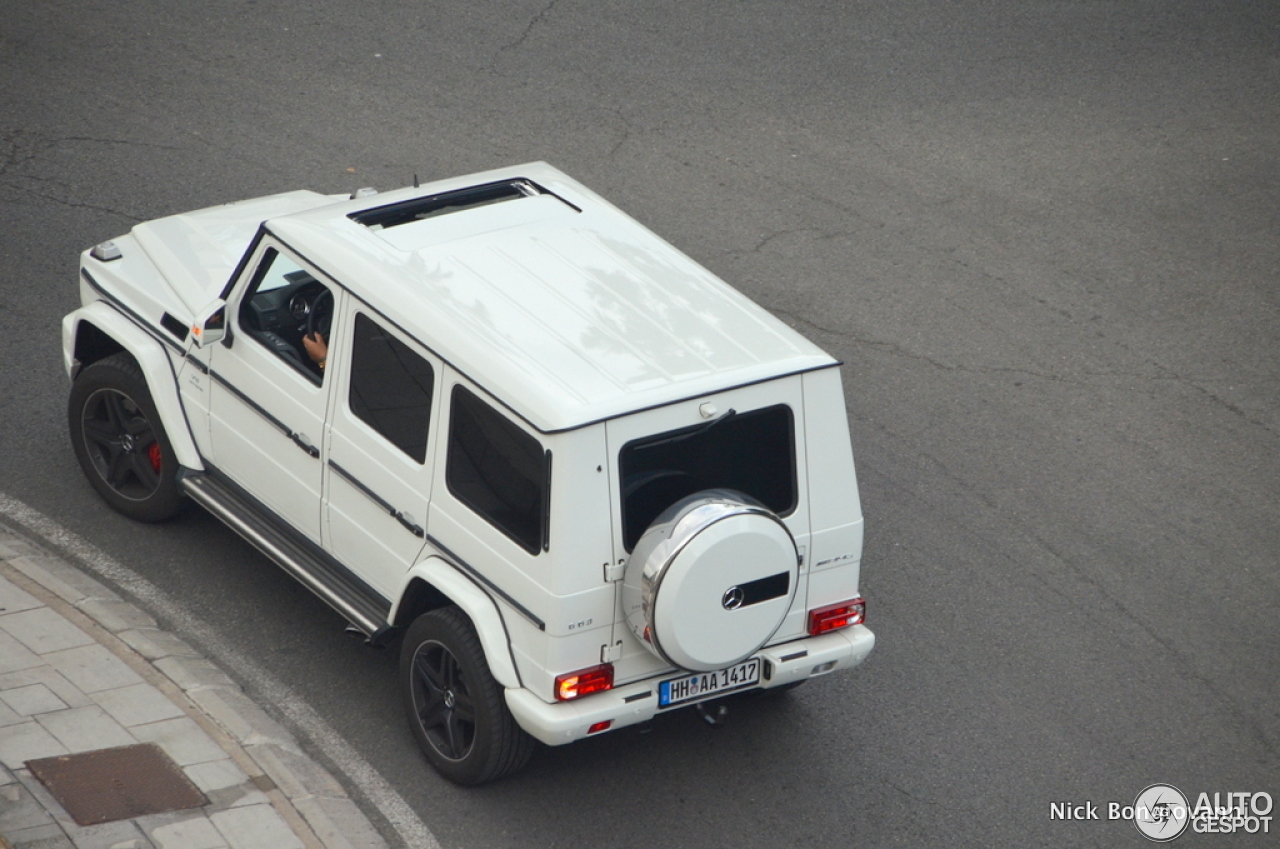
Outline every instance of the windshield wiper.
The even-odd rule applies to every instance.
[[[737,415],[735,408],[730,408],[722,415],[680,433],[633,447],[632,451],[641,451],[659,446],[677,443],[708,432],[712,428],[732,418]]]

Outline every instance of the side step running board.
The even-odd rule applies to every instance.
[[[308,541],[297,538],[266,516],[264,508],[258,507],[252,499],[218,478],[206,473],[183,470],[179,480],[185,493],[275,562],[366,635],[370,643],[381,644],[393,631],[386,621],[392,605],[342,565]]]

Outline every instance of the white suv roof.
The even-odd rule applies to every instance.
[[[589,189],[546,163],[532,163],[347,201],[333,202],[269,219],[264,226],[294,251],[412,334],[539,429],[548,433],[727,388],[837,364],[830,356]],[[432,213],[431,200],[441,195],[493,184],[510,199],[459,204]],[[429,210],[415,218],[414,208]]]

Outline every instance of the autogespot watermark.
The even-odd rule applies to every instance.
[[[1169,842],[1182,835],[1188,828],[1195,833],[1234,834],[1270,834],[1273,802],[1270,793],[1240,791],[1199,793],[1194,804],[1176,787],[1166,784],[1153,784],[1142,790],[1131,805],[1113,801],[1104,803],[1054,802],[1050,804],[1050,820],[1087,820],[1130,821],[1144,837],[1156,842]]]

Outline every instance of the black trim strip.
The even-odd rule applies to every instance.
[[[388,513],[393,518],[418,538],[425,538],[425,532],[422,527],[410,521],[404,512],[399,510],[379,496],[371,489],[330,458],[327,465],[338,473],[342,478]]]
[[[644,691],[646,692],[631,695],[624,698],[624,703],[630,703],[650,697],[653,695],[653,691]]]
[[[739,585],[743,598],[739,608],[746,607],[786,595],[790,588],[790,572],[784,572]]]
[[[300,435],[257,403],[215,371],[209,368],[208,373],[215,381],[261,416],[279,430],[296,445],[310,456],[317,459],[320,454],[319,449],[303,440]]]
[[[495,593],[534,624],[542,631],[546,630],[546,623],[481,573],[467,563],[437,539],[428,533],[426,537],[427,541],[448,558],[454,566],[462,570]]]
[[[552,466],[552,453],[550,449],[545,449],[545,461],[544,478],[545,484],[543,488],[542,507],[542,551],[549,551],[550,544],[551,506]]]
[[[515,672],[518,684],[521,688],[525,687],[520,670],[519,663],[514,651],[513,643],[509,627],[501,606],[492,600],[492,596],[488,596],[496,611],[503,628],[509,658],[511,659],[512,667]],[[476,583],[474,579],[464,573],[462,574],[474,584]],[[479,589],[483,592],[485,591],[483,587],[477,585]]]
[[[232,273],[230,278],[223,288],[219,297],[223,302],[227,300],[236,283],[240,279],[263,236],[266,230],[264,221],[259,226]]]
[[[81,274],[93,289],[114,307],[120,311],[141,329],[158,342],[185,356],[185,351],[177,342],[158,332],[156,327],[113,294],[109,292],[91,276],[89,272],[82,267]]]

